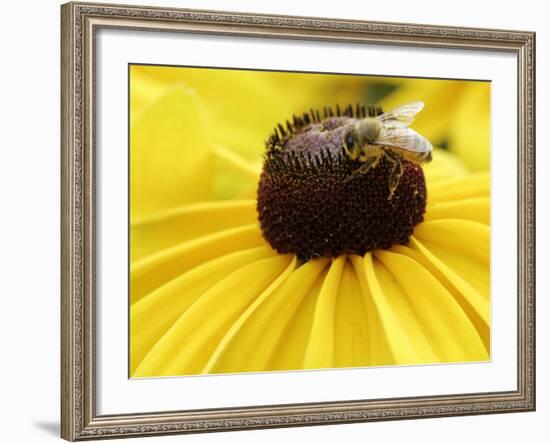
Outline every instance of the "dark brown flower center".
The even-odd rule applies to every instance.
[[[257,207],[260,223],[264,238],[280,253],[293,253],[303,260],[324,256],[331,257],[347,254],[357,254],[362,255],[371,250],[407,243],[416,224],[422,221],[426,206],[426,186],[422,169],[417,165],[403,159],[403,173],[394,194],[390,195],[389,183],[393,164],[383,156],[377,165],[368,172],[350,179],[351,174],[363,164],[359,161],[350,159],[343,147],[352,125],[366,115],[378,115],[382,111],[378,108],[364,108],[359,106],[354,110],[349,106],[343,113],[339,110],[325,109],[323,119],[318,111],[311,111],[301,117],[296,117],[284,127],[280,124],[268,141],[263,169],[259,183]]]

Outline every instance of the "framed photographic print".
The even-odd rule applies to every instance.
[[[62,438],[73,440],[527,411],[535,409],[535,101],[535,34],[526,32],[82,3],[62,5]]]

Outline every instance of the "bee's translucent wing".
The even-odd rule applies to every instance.
[[[412,129],[404,127],[405,128],[392,128],[384,130],[380,138],[376,140],[376,144],[392,147],[418,153],[424,153],[432,151],[432,144],[425,138]]]
[[[401,106],[382,114],[376,118],[382,122],[387,128],[402,128],[410,125],[414,120],[414,116],[424,108],[424,102],[420,101],[416,101]]]

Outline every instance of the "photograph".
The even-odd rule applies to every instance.
[[[244,69],[129,63],[128,68],[128,224],[129,315],[128,376],[133,378],[466,363],[491,361],[491,81]]]

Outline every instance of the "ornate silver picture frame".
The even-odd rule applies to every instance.
[[[298,426],[530,411],[535,411],[535,34],[530,32],[316,18],[266,15],[71,2],[61,6],[62,30],[61,42],[62,108],[61,146],[62,158],[61,194],[62,206],[61,383],[61,437],[70,441],[115,437],[145,436]],[[101,179],[96,168],[96,33],[101,29],[125,31],[198,34],[220,36],[347,43],[472,50],[511,53],[517,57],[517,114],[518,118],[517,151],[518,164],[517,175],[518,210],[517,215],[517,325],[517,343],[509,343],[517,350],[517,389],[504,391],[357,400],[219,408],[211,408],[175,411],[170,410],[135,413],[131,410],[115,415],[97,415],[96,328],[96,251],[98,247],[96,232],[96,184]]]

